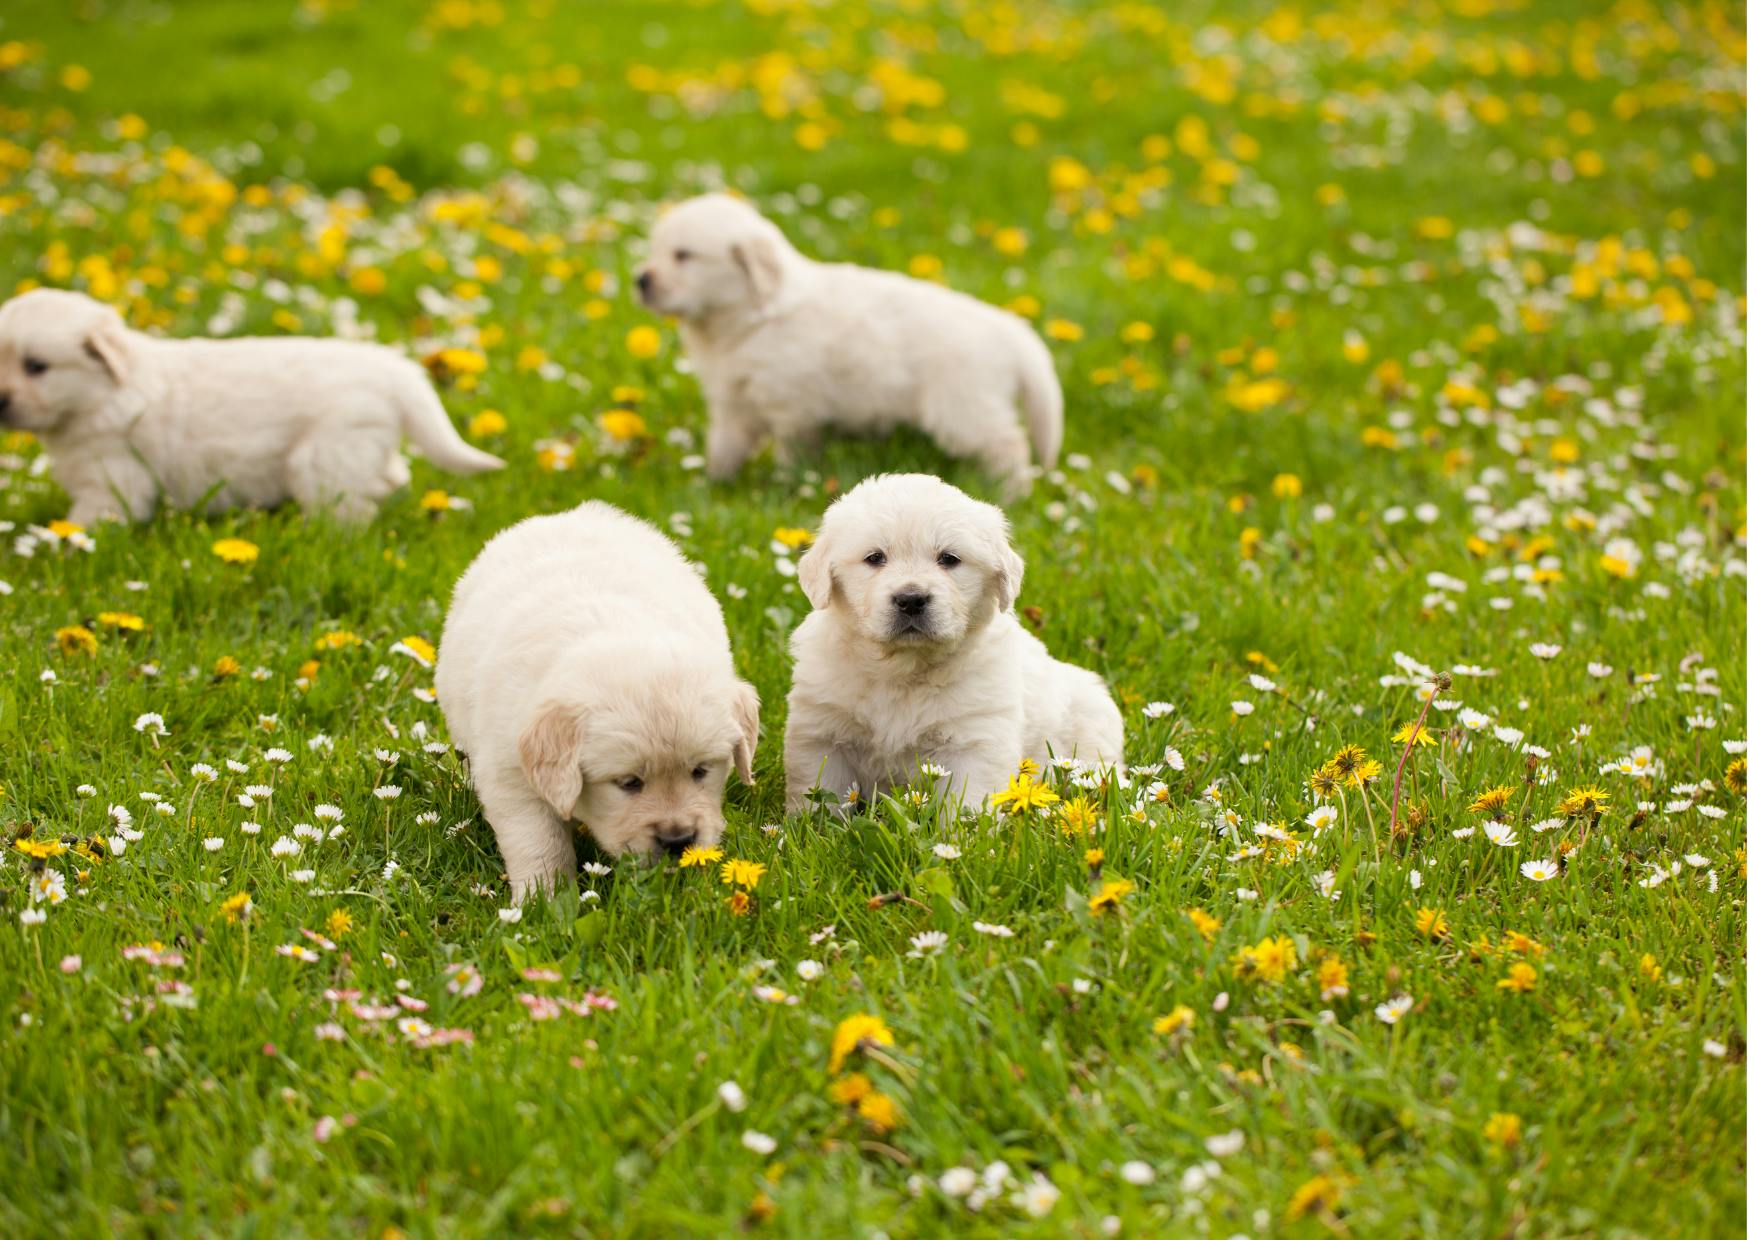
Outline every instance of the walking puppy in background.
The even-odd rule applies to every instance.
[[[388,348],[366,343],[304,337],[164,340],[129,330],[114,309],[76,292],[43,289],[26,292],[0,306],[0,426],[33,431],[44,441],[56,479],[72,497],[71,521],[86,526],[105,519],[144,520],[161,501],[177,508],[271,507],[290,499],[352,522],[371,519],[379,502],[411,478],[399,446],[404,432],[439,469],[466,475],[502,467],[500,459],[471,447],[457,434],[420,366]]]
[[[952,456],[974,459],[1002,482],[1009,501],[1029,492],[1034,469],[1053,467],[1063,438],[1063,399],[1048,348],[1022,319],[971,297],[895,273],[807,259],[751,205],[723,193],[685,201],[660,218],[651,235],[649,260],[637,277],[639,296],[650,309],[679,318],[681,336],[710,405],[706,468],[712,479],[731,479],[768,438],[782,462],[815,443],[822,428],[883,434],[900,424],[918,426]]]
[[[572,821],[582,822],[609,854],[669,852],[715,844],[725,827],[720,804],[730,766],[749,784],[760,724],[757,691],[736,676],[720,605],[676,546],[655,528],[603,502],[588,502],[569,512],[527,519],[494,536],[457,583],[439,649],[435,686],[453,743],[467,755],[474,786],[499,845],[516,901],[575,874]]]
[[[975,807],[1004,786],[1023,759],[1074,758],[1091,764],[1122,764],[1122,718],[1101,677],[1056,659],[1012,614],[1024,564],[1010,545],[1006,516],[931,475],[881,475],[858,485],[828,508],[817,539],[799,563],[799,582],[815,610],[797,628],[790,643],[795,662],[786,741],[787,803],[792,810],[805,804],[815,786],[840,795],[854,785],[864,797],[902,782],[925,762],[944,767],[951,797]]]

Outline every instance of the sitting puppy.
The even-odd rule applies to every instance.
[[[0,305],[0,425],[39,434],[51,456],[55,476],[72,498],[71,521],[86,526],[104,519],[145,520],[160,500],[180,509],[202,504],[208,512],[243,506],[274,506],[290,498],[309,508],[329,508],[342,520],[369,520],[381,500],[411,477],[399,445],[404,431],[437,467],[463,475],[501,467],[501,461],[461,440],[419,366],[381,345],[309,338],[160,339],[129,330],[114,310],[80,293],[39,288]]]
[[[854,784],[865,797],[901,782],[926,762],[946,768],[950,797],[975,805],[1003,787],[1026,757],[1041,764],[1053,757],[1120,766],[1123,722],[1104,682],[1090,671],[1055,660],[1012,614],[1024,566],[1010,544],[1004,514],[930,475],[882,475],[860,484],[827,509],[817,540],[800,561],[798,581],[815,609],[797,628],[790,643],[795,662],[786,741],[787,804],[799,808],[815,786],[841,795]]]
[[[927,431],[951,456],[973,458],[1002,480],[1009,500],[1030,490],[1033,452],[1041,468],[1053,467],[1062,440],[1062,396],[1049,351],[1024,320],[968,296],[890,272],[812,261],[795,250],[777,228],[744,202],[722,193],[688,200],[661,217],[652,232],[649,261],[636,278],[639,295],[648,308],[678,317],[683,341],[709,402],[707,472],[717,480],[731,479],[769,436],[781,462],[827,427],[882,434],[901,423]]]
[[[758,736],[759,702],[754,688],[736,677],[721,609],[697,572],[661,532],[607,504],[591,501],[569,512],[527,519],[494,536],[457,583],[439,649],[435,684],[452,740],[468,757],[473,782],[498,842],[516,901],[576,872],[571,823],[579,820],[610,855],[713,845],[723,832],[721,798],[730,764],[748,784]]]

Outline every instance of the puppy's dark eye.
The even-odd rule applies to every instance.
[[[628,794],[635,794],[642,790],[645,782],[638,776],[628,776],[615,781],[617,787],[622,791]]]
[[[708,766],[704,765],[700,765],[692,769],[691,776],[695,782],[702,782],[707,776],[709,772]]]
[[[883,551],[876,550],[869,553],[864,557],[864,563],[872,567],[877,568],[883,566],[886,562],[887,557]]]
[[[37,358],[28,357],[23,360],[23,368],[25,375],[34,377],[41,375],[49,369],[49,364]]]
[[[941,568],[950,569],[960,564],[960,559],[956,555],[949,551],[943,551],[937,555],[937,563]]]
[[[685,249],[676,249],[673,254],[674,261],[678,263],[682,263],[687,261],[693,257],[693,253]]]

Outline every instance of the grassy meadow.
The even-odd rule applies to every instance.
[[[0,1144],[9,1154],[0,1225],[5,1236],[1741,1236],[1744,1225],[1744,22],[1739,5],[1458,0],[1454,3],[810,0],[259,0],[13,0],[0,13],[0,296],[41,284],[82,289],[166,334],[346,334],[395,344],[428,364],[460,429],[509,468],[458,480],[415,460],[413,484],[362,529],[285,509],[75,528],[38,443],[0,430]],[[1124,708],[1129,778],[1084,789],[1056,770],[1023,809],[958,818],[918,788],[849,819],[781,810],[786,637],[806,611],[793,565],[831,497],[876,471],[924,469],[992,499],[996,483],[916,437],[829,441],[792,470],[761,458],[730,486],[702,476],[703,403],[673,331],[630,296],[639,243],[661,203],[720,186],[748,194],[807,252],[940,280],[1030,317],[1052,345],[1068,399],[1065,459],[1010,516],[1028,571],[1018,607],[1055,654],[1100,671]],[[580,836],[581,888],[518,910],[431,691],[430,661],[452,581],[495,530],[593,497],[659,524],[704,568],[765,708],[755,787],[730,782],[723,858],[702,866],[610,864]]]

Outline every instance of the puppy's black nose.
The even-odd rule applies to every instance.
[[[901,593],[893,596],[893,605],[902,614],[913,617],[920,615],[925,611],[930,601],[931,596],[926,593]]]
[[[0,417],[4,417],[8,411],[11,401],[11,397],[9,392],[0,392]]]
[[[664,824],[656,828],[657,841],[669,854],[677,855],[694,844],[698,835],[693,828],[679,824]]]
[[[653,282],[651,274],[646,271],[638,274],[636,281],[636,285],[640,294],[646,297],[649,293]]]

